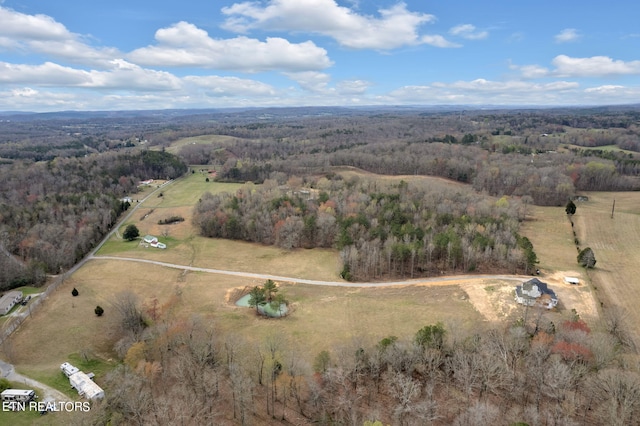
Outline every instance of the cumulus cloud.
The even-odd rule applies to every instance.
[[[614,60],[606,56],[595,56],[587,58],[575,58],[564,55],[559,55],[554,58],[552,62],[556,68],[554,73],[560,76],[585,77],[597,77],[623,75],[636,75],[640,74],[640,61],[631,61],[627,62],[620,60]]]
[[[454,48],[461,47],[461,45],[447,40],[441,35],[425,35],[421,37],[421,42],[425,44],[431,45],[435,47],[446,48]]]
[[[336,83],[336,90],[342,95],[360,95],[365,93],[368,88],[372,85],[370,82],[363,80],[344,80]]]
[[[39,65],[13,64],[0,61],[0,83],[14,85],[28,85],[44,87],[77,87],[97,89],[124,89],[136,91],[159,90],[176,90],[182,85],[178,78],[167,72],[145,69],[122,60],[114,60],[111,64],[111,69],[107,71],[93,70],[89,71],[77,69],[49,62]]]
[[[449,30],[450,35],[461,37],[470,40],[478,40],[487,38],[489,34],[487,31],[478,31],[474,25],[470,24],[462,24],[454,27]]]
[[[241,2],[222,9],[222,13],[228,16],[223,27],[229,30],[242,33],[255,29],[275,31],[287,31],[318,34],[333,38],[343,46],[356,49],[374,49],[387,50],[409,45],[427,43],[429,39],[422,38],[418,31],[420,25],[435,21],[434,15],[408,11],[405,3],[398,3],[386,9],[378,9],[379,17],[362,15],[349,8],[340,6],[333,0],[269,0],[265,6],[255,2]],[[450,47],[442,44],[437,47]]]
[[[572,42],[576,41],[581,38],[581,37],[577,30],[572,28],[568,28],[563,30],[558,34],[554,36],[555,43],[565,43]]]
[[[95,48],[84,42],[80,35],[68,31],[66,27],[49,16],[39,14],[35,15],[28,15],[0,6],[0,45],[3,49],[18,51],[24,53],[34,53],[45,54],[51,57],[62,59],[75,63],[79,63],[96,66],[103,66],[119,54],[118,50],[113,48]]]
[[[610,77],[628,75],[640,75],[640,61],[629,61],[615,60],[606,56],[596,56],[584,58],[577,58],[564,55],[558,55],[552,60],[552,64],[555,68],[551,69],[537,65],[525,65],[523,66],[511,65],[511,69],[518,70],[523,78],[532,79],[550,77],[562,78],[571,77]]]
[[[285,73],[285,75],[299,84],[301,88],[307,91],[318,93],[324,92],[328,89],[328,85],[331,79],[331,76],[325,73],[310,71],[307,72]]]
[[[552,104],[565,98],[567,93],[574,92],[579,89],[578,83],[562,81],[547,83],[534,83],[515,80],[509,81],[494,81],[483,79],[476,79],[471,81],[458,81],[451,83],[436,82],[426,86],[405,86],[388,93],[389,101],[397,103],[405,103],[434,104],[440,103],[479,104],[529,104],[533,103],[544,104]]]
[[[317,46],[311,41],[295,44],[281,38],[272,37],[262,41],[242,36],[230,39],[212,39],[207,32],[187,22],[180,22],[169,27],[158,30],[155,35],[158,44],[134,50],[127,55],[130,60],[141,65],[158,66],[187,67],[191,66],[250,72],[277,70],[299,71],[323,69],[332,65],[326,50]]]
[[[209,76],[188,76],[183,79],[189,83],[201,89],[205,90],[205,93],[210,96],[272,96],[276,95],[276,90],[270,85],[258,81],[233,77]]]

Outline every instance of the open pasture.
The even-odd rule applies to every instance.
[[[191,137],[183,138],[173,142],[171,144],[166,150],[176,155],[182,147],[189,145],[208,145],[212,144],[223,145],[233,145],[237,141],[243,139],[225,135],[203,135]]]
[[[292,312],[288,318],[273,320],[256,317],[253,308],[236,307],[230,297],[232,290],[263,284],[263,280],[225,276],[211,273],[189,272],[142,263],[123,263],[113,260],[92,260],[60,287],[34,316],[22,326],[12,339],[14,361],[20,371],[52,381],[58,373],[59,364],[73,355],[83,354],[103,360],[114,359],[113,344],[117,327],[116,316],[112,304],[118,294],[124,291],[134,292],[147,312],[156,300],[158,313],[176,319],[198,315],[226,333],[237,333],[259,346],[266,335],[280,333],[298,347],[306,359],[310,359],[321,350],[347,345],[355,341],[372,344],[389,335],[410,339],[420,327],[440,321],[467,327],[484,320],[463,291],[455,282],[430,287],[425,285],[373,288],[326,287],[278,282],[281,290],[291,302]],[[103,317],[97,317],[93,311],[97,304],[106,309]],[[75,287],[79,292],[79,297],[73,297],[70,292]]]
[[[640,336],[640,312],[637,307],[640,300],[640,245],[640,192],[594,192],[588,193],[589,201],[577,203],[577,211],[574,219],[578,233],[581,248],[592,247],[597,262],[594,270],[589,272],[593,285],[597,290],[598,297],[605,306],[615,306],[624,308],[628,315],[627,322],[633,329],[634,336]],[[615,207],[613,218],[611,216],[614,199]]]

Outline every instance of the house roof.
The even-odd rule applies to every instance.
[[[21,291],[11,291],[7,293],[0,299],[0,311],[5,311],[6,309],[14,306],[16,298],[21,298],[23,294]]]
[[[522,289],[527,290],[531,290],[534,284],[536,285],[540,292],[544,295],[549,295],[553,300],[557,300],[557,296],[553,290],[549,288],[547,284],[541,281],[537,278],[533,278],[527,281],[522,284]]]

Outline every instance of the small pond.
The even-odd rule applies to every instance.
[[[271,305],[267,303],[263,306],[258,306],[258,311],[262,314],[267,316],[276,318],[279,317],[286,316],[288,309],[287,304],[281,304],[279,309],[273,309]],[[250,294],[247,294],[236,301],[237,306],[245,307],[249,307]]]

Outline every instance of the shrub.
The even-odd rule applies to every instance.
[[[182,222],[185,220],[184,217],[178,216],[172,216],[167,218],[159,220],[158,223],[160,225],[166,225],[175,223]]]
[[[71,293],[73,297],[75,297],[79,295],[79,294],[78,290],[74,287]]]
[[[98,304],[94,310],[95,314],[99,317],[103,315],[104,311],[104,309],[100,306]]]

